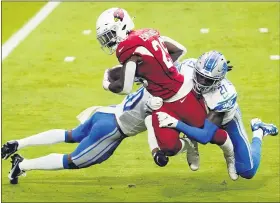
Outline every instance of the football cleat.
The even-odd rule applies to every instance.
[[[271,135],[272,136],[276,136],[278,133],[278,129],[274,124],[270,124],[262,122],[259,118],[255,118],[251,120],[251,127],[252,131],[259,130],[257,129],[262,129],[263,131],[263,136]]]
[[[189,139],[185,136],[182,138],[186,141],[186,145],[187,151],[186,158],[189,166],[192,171],[197,171],[199,169],[200,163],[200,158],[198,149],[198,145],[196,141],[193,141]]]
[[[236,180],[237,180],[239,176],[238,175],[236,171],[235,164],[235,160],[234,155],[228,156],[224,155],[224,157],[226,161],[228,172],[229,175],[231,179],[235,181]]]
[[[18,177],[22,175],[25,176],[25,171],[21,170],[19,167],[19,163],[23,161],[25,159],[18,154],[16,154],[11,157],[12,161],[11,160],[12,165],[11,169],[9,173],[8,178],[11,180],[9,181],[17,180]]]
[[[2,146],[1,151],[1,155],[2,159],[6,159],[5,160],[11,156],[9,155],[11,155],[17,151],[18,146],[18,142],[16,141],[10,141],[8,142]]]

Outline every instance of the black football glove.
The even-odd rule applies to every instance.
[[[228,72],[232,70],[233,68],[233,66],[228,64],[231,62],[228,60],[227,62],[228,68]]]
[[[169,160],[170,159],[166,156],[165,155],[163,151],[159,150],[153,154],[154,161],[158,166],[162,167],[166,166]]]

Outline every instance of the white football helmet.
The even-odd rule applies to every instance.
[[[128,32],[134,28],[134,23],[132,18],[131,18],[126,10],[119,8],[111,8],[109,9],[104,11],[98,18],[96,24],[96,30],[97,38],[100,44],[101,44],[101,48],[107,53],[109,54],[113,54],[117,48],[118,44],[125,39],[128,33]]]
[[[220,84],[220,83],[225,77],[228,70],[227,61],[223,54],[222,54],[217,51],[211,51],[203,54],[199,57],[197,61],[195,66],[194,77],[193,76],[194,82],[194,90],[198,93],[206,93],[215,90]]]

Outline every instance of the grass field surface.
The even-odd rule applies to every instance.
[[[103,90],[102,85],[103,72],[107,68],[117,64],[116,56],[107,56],[100,48],[95,36],[95,22],[99,14],[104,10],[111,7],[121,7],[127,10],[135,19],[136,28],[152,27],[160,30],[161,34],[171,37],[185,45],[189,51],[185,57],[197,57],[204,52],[213,49],[221,51],[234,66],[234,70],[228,74],[228,78],[234,83],[238,93],[238,102],[241,107],[244,122],[250,141],[252,136],[249,124],[251,118],[257,117],[280,126],[279,115],[279,60],[273,61],[269,59],[269,55],[279,55],[279,2],[179,2],[144,3],[136,2],[112,2],[108,3],[80,2],[62,2],[2,63],[2,143],[9,140],[21,138],[50,129],[69,129],[79,124],[75,117],[88,106],[117,104],[124,96],[117,96]],[[26,178],[20,178],[19,185],[10,185],[7,176],[10,166],[10,161],[2,161],[2,201],[7,202],[47,201],[51,202],[68,201],[79,202],[162,201],[167,202],[182,201],[243,202],[270,201],[279,202],[279,164],[279,137],[265,137],[263,144],[261,165],[256,176],[250,180],[240,179],[234,183],[228,176],[225,163],[220,149],[213,145],[200,146],[201,166],[200,171],[192,172],[186,163],[184,155],[172,157],[167,167],[161,168],[154,164],[148,148],[146,132],[124,140],[109,161],[83,170],[45,171],[29,171]],[[44,3],[30,2],[23,8],[20,2],[4,2],[2,10],[2,38],[4,42],[17,30],[22,26],[23,22],[36,13]],[[21,150],[20,154],[27,158],[33,158],[52,153],[69,153],[75,149],[76,144],[59,144],[51,146],[32,147]],[[63,61],[66,56],[75,56],[76,60],[70,64]],[[84,29],[93,29],[92,35],[81,34]],[[200,34],[200,28],[209,28],[209,34]],[[258,33],[261,26],[269,29],[268,33]],[[26,17],[18,18],[15,13]],[[136,187],[128,187],[129,183]]]

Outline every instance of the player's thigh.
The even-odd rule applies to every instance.
[[[181,143],[179,139],[179,132],[176,130],[172,128],[161,128],[159,127],[159,123],[156,112],[163,112],[167,113],[172,116],[177,118],[176,114],[175,113],[169,110],[163,105],[159,110],[153,112],[152,115],[152,121],[155,134],[159,146],[161,150],[165,152],[167,155],[171,156],[176,154],[181,148]]]
[[[250,144],[240,115],[237,111],[232,121],[229,122],[226,128],[226,130],[233,144],[234,148],[235,159],[236,165],[236,169],[238,173],[242,173],[249,170],[253,168],[253,161]]]
[[[175,112],[182,121],[192,126],[198,127],[202,127],[207,116],[205,105],[196,98],[195,94],[191,91],[191,92],[187,94],[187,96],[173,103],[174,104],[171,103],[173,111]]]
[[[90,166],[95,164],[100,163],[106,160],[110,157],[121,142],[125,137],[120,133],[118,129],[114,129],[111,133],[107,134],[104,136],[94,140],[94,142],[90,142],[93,141],[88,137],[84,139],[88,139],[91,144],[85,149],[77,153],[75,152],[71,154],[72,159],[71,157],[73,163],[80,168],[82,168]]]
[[[95,112],[91,117],[82,124],[81,124],[75,128],[71,130],[71,139],[75,142],[81,142],[85,137],[89,136],[90,133],[93,127],[97,122],[101,123],[106,121],[107,120],[109,116],[107,114],[100,112]],[[69,132],[70,131],[66,132],[69,133]]]

